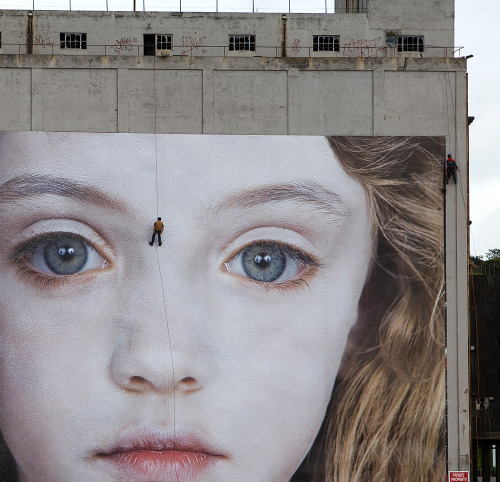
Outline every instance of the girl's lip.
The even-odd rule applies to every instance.
[[[223,460],[229,459],[227,455],[220,453],[212,447],[198,434],[185,432],[172,434],[161,434],[149,431],[143,432],[123,436],[108,448],[99,449],[94,452],[94,456],[97,461],[104,464],[113,473],[122,479],[138,481],[165,480],[187,481],[207,471],[212,466]]]

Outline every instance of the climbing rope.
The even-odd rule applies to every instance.
[[[165,292],[160,260],[159,261],[158,245],[156,248],[156,254],[158,270],[161,285],[164,311],[171,362],[172,374],[173,413],[173,429],[174,445],[173,449],[174,461],[173,467],[174,466],[176,473],[176,481],[180,480],[177,471],[175,443],[176,445],[176,398],[175,375],[174,363],[169,323],[166,302]],[[156,201],[156,216],[158,219],[159,213],[159,201],[158,178],[158,159],[157,106],[157,95],[156,72],[156,55],[153,58],[153,67],[154,113],[154,133],[155,155],[155,179]]]

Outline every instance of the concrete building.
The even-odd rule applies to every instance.
[[[115,12],[0,11],[0,130],[187,133],[192,134],[238,134],[396,136],[445,136],[448,152],[453,152],[461,168],[462,185],[467,186],[467,84],[466,63],[454,45],[454,2],[429,0],[392,2],[388,0],[337,0],[335,14],[270,14]],[[468,207],[456,189],[446,194],[448,466],[453,470],[469,470],[468,312],[467,301],[468,239]]]
[[[500,417],[498,402],[500,396],[499,381],[500,377],[499,368],[500,363],[499,334],[496,328],[497,323],[500,318],[500,276],[496,270],[491,269],[491,274],[471,274],[470,284],[471,356],[472,448],[472,480],[490,480],[497,475],[497,451],[499,447]]]
[[[0,17],[2,66],[0,94],[4,108],[12,115],[1,120],[0,129],[39,130],[87,130],[113,132],[153,132],[152,101],[157,105],[157,133],[226,133],[386,135],[450,135],[450,148],[455,152],[460,140],[456,137],[451,111],[462,114],[454,100],[465,97],[465,62],[454,58],[453,37],[453,3],[438,2],[439,10],[413,6],[405,16],[388,7],[388,2],[375,2],[367,14],[306,15],[296,14],[228,14],[166,13],[38,12],[4,11]],[[153,88],[153,75],[156,71],[157,98]],[[231,113],[240,112],[236,122]],[[13,94],[12,85],[20,86]]]

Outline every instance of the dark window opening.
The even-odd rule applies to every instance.
[[[255,51],[255,35],[229,35],[229,51]]]
[[[171,50],[172,48],[172,36],[170,35],[158,35],[157,34],[156,39],[157,50]]]
[[[157,37],[153,34],[144,34],[144,55],[147,56],[154,56],[155,54],[155,37]]]
[[[60,33],[60,48],[81,49],[87,49],[87,33]]]
[[[172,50],[172,35],[162,34],[144,34],[144,56],[152,56],[156,55],[156,52],[162,50]]]
[[[313,35],[313,51],[339,51],[339,35],[327,35],[329,36],[321,35]]]
[[[1,47],[1,31],[0,33],[0,49]]]
[[[424,52],[424,36],[397,36],[397,46],[398,52]]]
[[[367,11],[367,5],[366,7],[367,0],[346,0],[346,8],[345,12],[348,13],[366,13]]]

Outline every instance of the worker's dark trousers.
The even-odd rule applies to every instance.
[[[447,170],[446,184],[448,182],[450,175],[452,176],[455,183],[457,183],[457,177],[456,170]]]
[[[151,243],[152,244],[154,243],[156,234],[158,234],[158,244],[160,245],[162,244],[161,237],[161,232],[155,232],[157,231],[153,232]]]

